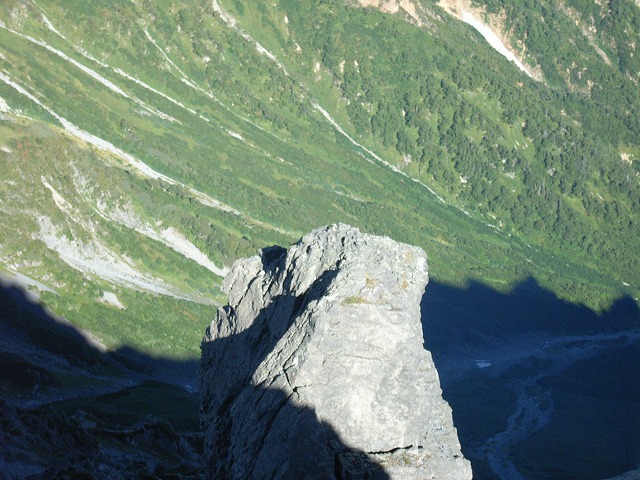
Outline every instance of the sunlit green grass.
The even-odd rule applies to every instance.
[[[12,28],[45,41],[122,88],[132,99],[115,93],[61,57],[0,28],[4,69],[49,108],[88,132],[110,142],[186,187],[142,177],[121,159],[68,136],[50,114],[2,82],[0,93],[12,110],[20,110],[34,121],[8,116],[0,122],[0,143],[12,151],[0,153],[6,166],[1,174],[3,258],[21,253],[20,271],[55,287],[58,295],[46,294],[42,298],[53,310],[98,335],[110,347],[125,345],[174,356],[196,355],[203,330],[214,314],[214,307],[126,289],[74,270],[37,239],[37,216],[48,216],[68,238],[91,243],[94,235],[61,212],[40,179],[44,176],[77,211],[82,221],[95,226],[98,237],[112,250],[133,260],[140,271],[159,277],[177,289],[224,303],[219,277],[155,241],[100,216],[96,208],[99,199],[109,207],[127,207],[146,223],[176,228],[220,267],[272,244],[287,246],[312,228],[340,221],[426,249],[432,278],[460,287],[473,279],[504,291],[529,275],[560,296],[601,310],[623,293],[634,294],[638,272],[630,272],[632,244],[620,248],[617,259],[606,261],[570,245],[559,244],[549,229],[526,231],[509,221],[507,208],[498,204],[493,218],[485,205],[460,200],[463,186],[439,183],[416,162],[402,168],[429,184],[451,204],[463,205],[470,215],[443,203],[422,186],[380,164],[340,134],[311,105],[316,100],[331,113],[347,133],[394,165],[402,163],[400,153],[352,125],[335,72],[321,64],[319,81],[313,69],[321,54],[311,50],[294,23],[284,24],[284,14],[293,4],[263,5],[256,17],[253,2],[221,2],[256,40],[275,53],[286,66],[288,75],[209,11],[208,2],[189,4],[169,0],[155,6],[121,1],[108,10],[99,2],[37,2],[69,43],[46,28],[33,4],[24,19],[10,22],[14,1],[2,6],[0,18]],[[382,13],[339,7],[346,30],[366,44],[393,27],[410,45],[410,54],[423,59],[422,71],[450,83],[442,71],[433,68],[460,53],[461,47],[436,40],[464,33],[454,21],[444,20],[433,35]],[[469,101],[501,135],[499,143],[506,148],[529,141],[516,122],[507,122],[508,107],[482,89],[458,91],[455,101]],[[193,187],[243,213],[239,216],[202,205],[188,189]],[[220,103],[183,82],[182,75],[144,35],[145,26],[162,50],[199,88],[216,96]],[[528,187],[518,171],[514,180],[498,173],[496,184],[524,195]],[[373,76],[397,69],[392,50],[377,57]],[[574,196],[565,199],[591,229],[601,226]],[[127,310],[120,310],[97,301],[104,290],[114,291]],[[134,98],[177,119],[174,123],[146,113]],[[114,72],[117,67],[176,101],[172,101]],[[523,159],[541,169],[532,145],[523,154]],[[479,143],[485,130],[471,126],[466,136]],[[511,73],[498,66],[495,73],[500,82],[509,82]],[[616,197],[605,188],[592,187],[606,199]],[[79,47],[109,67],[104,67],[79,53]],[[484,224],[503,221],[503,232]],[[429,121],[436,130],[438,121],[434,112]],[[90,193],[79,191],[79,177]],[[192,15],[191,20],[176,14],[182,10]],[[451,159],[443,159],[448,169],[454,169]],[[631,287],[622,287],[621,273]],[[294,40],[305,44],[299,53]],[[524,84],[529,96],[537,91]]]

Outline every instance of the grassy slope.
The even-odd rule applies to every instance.
[[[240,17],[242,26],[286,63],[288,74],[218,18],[207,2],[188,4],[175,1],[138,5],[122,1],[105,10],[99,2],[43,2],[33,3],[5,2],[0,17],[7,27],[42,40],[116,84],[129,98],[115,92],[58,55],[5,29],[0,29],[3,69],[47,107],[84,130],[101,137],[183,185],[143,177],[119,158],[66,135],[53,115],[1,81],[0,94],[14,113],[3,113],[0,130],[4,168],[2,175],[2,259],[6,269],[9,265],[55,289],[58,294],[44,293],[41,298],[57,312],[96,333],[110,345],[126,344],[174,356],[195,355],[201,332],[213,313],[209,306],[133,290],[72,269],[37,238],[39,216],[49,218],[67,238],[89,245],[96,237],[113,251],[132,260],[139,271],[158,277],[182,293],[223,302],[218,286],[220,278],[163,245],[96,213],[99,201],[111,208],[129,209],[147,224],[176,228],[218,265],[225,265],[266,245],[290,243],[315,226],[341,221],[423,247],[430,254],[432,275],[442,282],[461,285],[473,278],[504,290],[530,274],[562,297],[600,309],[623,292],[616,264],[607,265],[545,243],[543,234],[529,247],[533,234],[518,239],[517,225],[500,232],[486,225],[487,211],[467,205],[471,216],[442,203],[424,187],[372,160],[335,130],[311,104],[316,98],[352,136],[360,137],[344,111],[339,92],[325,69],[322,80],[315,81],[313,66],[317,60],[314,52],[297,53],[294,38],[302,42],[302,29],[287,37],[282,11],[260,6],[261,16],[250,16],[253,7],[246,1],[243,17],[239,2],[222,3]],[[402,22],[359,10],[348,13],[365,22],[390,22],[417,45],[423,41],[436,48],[441,40]],[[42,176],[77,210],[78,222],[62,212],[43,183]],[[242,213],[238,215],[202,205],[188,188],[195,188]],[[399,158],[398,153],[365,136],[362,140],[394,164]],[[127,310],[119,310],[97,301],[105,290],[114,291]],[[442,183],[432,185],[451,202],[461,203]],[[140,102],[175,118],[174,123],[147,112]],[[116,67],[164,94],[158,94],[115,71]],[[46,27],[43,12],[67,40]],[[447,35],[458,35],[457,25],[446,22]],[[503,141],[522,140],[519,132],[511,132]],[[445,59],[460,52],[438,49]],[[307,27],[293,24],[294,12],[290,10],[290,29]],[[144,28],[165,53],[161,53],[146,36]],[[499,65],[495,75],[504,75],[509,66]],[[79,48],[104,64],[83,56]],[[182,81],[183,73],[197,89]],[[29,118],[15,116],[16,109]],[[432,184],[431,175],[421,177]],[[294,8],[284,1],[281,8]]]

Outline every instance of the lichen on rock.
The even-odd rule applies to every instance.
[[[201,369],[202,419],[206,429],[207,478],[256,479],[427,479],[434,478],[471,479],[471,466],[462,456],[449,405],[442,399],[438,376],[430,354],[424,348],[419,304],[428,280],[426,254],[420,249],[382,237],[368,235],[346,225],[339,224],[315,230],[287,250],[277,247],[262,250],[259,255],[235,262],[223,285],[230,304],[219,309],[203,340]]]

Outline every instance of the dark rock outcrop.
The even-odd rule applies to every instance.
[[[220,309],[204,337],[201,369],[202,417],[206,430],[207,477],[218,479],[387,479],[471,479],[471,468],[461,453],[449,406],[442,400],[438,377],[430,353],[424,350],[419,303],[428,279],[426,255],[422,250],[381,237],[371,236],[343,224],[315,230],[287,250],[276,247],[263,250],[259,255],[236,262],[223,283],[230,305]]]

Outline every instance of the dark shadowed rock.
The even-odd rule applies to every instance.
[[[439,381],[430,353],[424,350],[419,303],[428,280],[426,255],[421,249],[396,242],[388,238],[368,235],[343,224],[315,230],[287,250],[276,247],[266,249],[256,256],[236,262],[223,283],[230,305],[220,309],[204,337],[201,369],[202,417],[206,430],[207,478],[258,479],[284,478],[291,479],[471,479],[471,468],[461,453],[449,406],[442,398]]]

